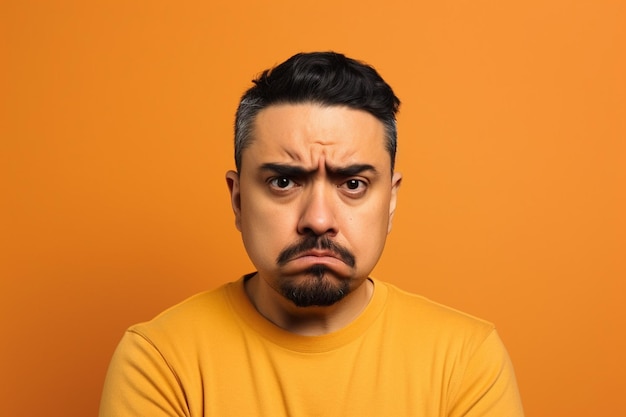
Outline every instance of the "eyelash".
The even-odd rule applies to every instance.
[[[288,177],[282,176],[278,177],[273,177],[269,179],[268,180],[268,184],[275,189],[283,191],[288,190],[292,188],[298,184],[292,179]],[[281,187],[277,185],[277,181],[281,181],[279,180],[285,180],[290,181],[291,185],[291,187]]]
[[[359,179],[353,178],[351,178],[339,185],[341,186],[338,187],[344,188],[352,195],[359,195],[363,193],[367,190],[367,186],[368,184],[364,181]],[[358,188],[349,188],[348,183],[356,184]]]
[[[368,184],[366,181],[359,179],[355,178],[351,178],[336,186],[342,189],[351,196],[361,196],[367,190]],[[267,180],[267,182],[272,189],[278,192],[284,193],[289,191],[295,187],[301,185],[295,181],[291,178],[284,176],[280,176],[278,177],[272,177]],[[278,182],[284,180],[290,182],[283,187],[278,185]],[[356,185],[358,188],[350,188],[347,184]]]

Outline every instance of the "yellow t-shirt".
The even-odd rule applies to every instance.
[[[167,310],[149,322],[133,326],[124,335],[113,357],[105,383],[100,410],[100,417],[218,416],[223,417],[311,417],[315,416],[334,417],[393,417],[397,416],[436,417],[474,416],[521,417],[523,413],[512,366],[493,325],[376,280],[373,298],[361,316],[340,331],[321,336],[303,336],[290,333],[274,325],[257,312],[245,294],[242,279],[213,291],[199,294]]]

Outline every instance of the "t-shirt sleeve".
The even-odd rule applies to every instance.
[[[178,378],[156,347],[143,335],[131,329],[125,333],[112,358],[105,381],[99,412],[99,417],[180,417],[189,415],[184,393]]]
[[[504,346],[495,330],[493,330],[477,349],[470,359],[462,377],[460,385],[450,410],[449,417],[523,417],[524,415],[514,372],[512,364]]]

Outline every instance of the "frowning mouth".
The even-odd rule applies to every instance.
[[[283,265],[293,260],[302,259],[304,262],[308,260],[312,262],[318,261],[324,263],[338,260],[351,267],[355,267],[355,256],[347,249],[326,237],[319,237],[311,235],[306,237],[301,241],[284,249],[278,256],[276,261],[278,265]]]

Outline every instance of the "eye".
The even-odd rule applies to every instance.
[[[362,181],[354,179],[350,179],[352,180],[348,180],[345,184],[347,188],[351,190],[355,190],[359,188],[359,187],[362,183]]]
[[[271,178],[268,182],[272,188],[279,190],[288,190],[296,186],[296,184],[294,181],[287,177],[273,177],[275,178]]]
[[[339,188],[343,189],[346,193],[352,196],[360,196],[365,193],[368,184],[364,181],[359,179],[352,178],[339,185]]]

